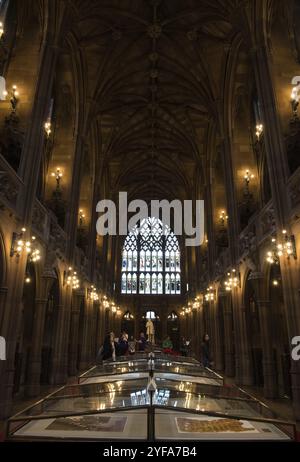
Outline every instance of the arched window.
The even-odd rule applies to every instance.
[[[158,219],[153,217],[142,220],[140,227],[136,226],[129,233],[125,240],[122,253],[122,261],[121,292],[125,294],[166,294],[175,295],[181,293],[181,276],[180,251],[178,239],[169,227],[165,225]]]

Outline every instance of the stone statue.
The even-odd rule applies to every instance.
[[[154,343],[154,338],[155,332],[154,325],[151,319],[148,319],[146,325],[147,340],[151,343]]]

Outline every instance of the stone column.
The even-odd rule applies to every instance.
[[[52,24],[50,20],[47,25],[48,29],[46,39],[47,40],[43,45],[38,78],[32,112],[29,125],[23,147],[20,168],[20,174],[26,187],[18,199],[18,209],[23,219],[24,224],[30,223],[38,183],[41,159],[44,151],[44,145],[45,135],[43,126],[46,121],[47,113],[51,96],[52,87],[56,66],[57,58],[59,50],[58,46],[61,32],[60,27],[63,22],[63,17],[65,13],[65,3],[54,1],[49,3],[49,18],[52,14],[56,19]]]
[[[1,331],[0,335],[4,337],[6,341],[6,361],[0,361],[0,419],[8,417],[11,413],[12,407],[12,397],[14,384],[15,362],[15,355],[17,339],[18,334],[17,329],[22,317],[22,300],[26,258],[23,254],[18,260],[17,257],[11,257],[8,268],[7,279],[8,290],[6,294],[2,299],[3,312],[2,317]]]
[[[224,330],[225,364],[225,375],[230,377],[234,377],[235,373],[234,343],[233,332],[234,334],[233,317],[232,306],[231,301],[231,297],[230,293],[224,291],[219,294],[222,299],[223,306],[224,326]]]
[[[90,362],[89,351],[89,345],[90,335],[89,328],[91,312],[91,303],[93,303],[89,300],[85,302],[84,319],[83,326],[79,326],[81,327],[79,328],[83,330],[83,337],[82,348],[80,358],[80,362],[79,366],[80,370],[84,370],[85,369],[89,366]]]
[[[79,326],[80,307],[83,299],[84,301],[85,294],[84,290],[79,290],[73,297],[73,302],[71,312],[70,330],[69,357],[68,371],[70,376],[75,376],[78,372],[77,363],[78,365],[78,342],[79,328],[83,326]]]
[[[0,327],[1,329],[4,313],[4,309],[6,300],[6,296],[8,291],[8,288],[6,287],[1,287],[0,290]],[[0,334],[1,336],[1,332],[0,330]]]
[[[46,272],[45,270],[42,279],[43,288],[41,292],[42,297],[35,300],[34,323],[32,333],[32,342],[27,373],[26,387],[25,391],[27,396],[32,397],[37,396],[40,392],[41,358],[44,329],[45,317],[48,300],[49,291],[53,282],[57,278],[53,270],[50,269]]]
[[[260,272],[256,272],[250,274],[249,281],[251,280],[252,286],[254,289],[259,311],[259,318],[261,329],[261,334],[263,353],[263,362],[264,384],[264,396],[267,398],[276,398],[278,395],[276,371],[276,366],[273,352],[272,337],[272,332],[271,308],[270,301],[265,299],[263,291],[264,281],[263,276]]]
[[[215,369],[219,371],[223,371],[224,369],[224,361],[223,346],[221,340],[220,318],[221,318],[220,314],[220,310],[222,310],[222,301],[219,297],[215,306],[214,326],[215,336]],[[219,289],[219,296],[221,291]]]
[[[96,339],[97,353],[100,347],[103,343],[104,339],[104,335],[103,322],[104,324],[103,315],[102,303],[97,303],[98,317],[98,321],[96,333]]]
[[[261,40],[253,45],[252,56],[257,88],[262,111],[264,130],[264,136],[266,157],[268,166],[277,231],[279,235],[284,227],[290,232],[289,226],[291,213],[286,184],[289,175],[288,170],[287,155],[280,121],[277,109],[271,69],[271,57],[265,34],[263,21],[257,25],[261,27],[256,36]],[[299,269],[295,261],[282,257],[280,262],[285,306],[285,311],[290,339],[300,334],[299,298],[298,290],[299,286],[299,280],[297,276]],[[291,368],[291,375],[293,395],[293,403],[296,419],[300,421],[300,366],[299,361],[292,361]]]

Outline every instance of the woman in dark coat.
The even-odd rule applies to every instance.
[[[115,360],[116,355],[115,350],[115,340],[114,342],[115,337],[113,332],[107,334],[104,341],[103,346],[102,359],[105,360],[111,359]]]

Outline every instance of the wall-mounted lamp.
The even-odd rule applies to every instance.
[[[19,101],[19,93],[16,85],[13,85],[12,88],[10,95],[10,100],[12,111],[13,114],[17,113],[16,112]],[[8,93],[5,89],[5,91],[3,91],[3,96],[6,100],[7,95],[8,97]]]
[[[30,257],[30,261],[34,263],[40,260],[41,258],[40,254],[40,250],[39,249],[35,247],[31,247]],[[36,240],[35,236],[32,236],[32,242],[35,242]]]
[[[98,301],[99,299],[99,295],[98,295],[96,287],[92,285],[88,290],[88,295],[90,299],[94,301]]]
[[[288,235],[286,229],[282,230],[282,240],[275,239],[277,238],[272,238],[272,249],[267,251],[266,257],[266,261],[271,264],[279,264],[280,260],[280,257],[284,256],[289,259],[291,257],[297,260],[297,255],[296,248],[295,239],[294,235]]]
[[[106,295],[105,297],[104,295],[103,300],[103,305],[105,309],[109,308],[109,304],[110,305],[108,300]]]
[[[84,220],[86,216],[81,208],[80,210],[79,208],[79,225],[81,228],[84,224]]]
[[[272,282],[272,285],[276,287],[279,286],[279,281],[276,279],[275,278]]]
[[[60,188],[60,183],[61,179],[63,176],[63,174],[60,168],[61,167],[57,167],[56,171],[51,173],[51,176],[55,178],[56,180],[56,189],[59,190]]]
[[[228,272],[226,281],[224,283],[226,291],[230,291],[240,285],[240,280],[239,275],[238,275],[236,270],[232,268],[231,272]]]
[[[68,271],[65,276],[65,284],[75,290],[80,288],[80,282],[77,275],[77,272],[72,269],[72,267],[70,267],[69,266]]]
[[[293,116],[293,118],[297,119],[298,117],[298,109],[300,98],[300,81],[297,85],[292,88],[291,97],[291,104]]]
[[[26,284],[30,284],[31,283],[31,279],[29,275],[26,274],[25,277],[25,282]]]
[[[263,132],[263,125],[261,124],[257,124],[256,127],[256,136],[258,140],[259,140]]]
[[[245,188],[245,195],[248,196],[250,195],[249,187],[251,180],[255,179],[254,178],[254,174],[253,174],[247,169],[245,172],[244,176]]]
[[[200,307],[200,303],[198,299],[198,296],[194,301],[192,305],[192,309],[195,310],[196,310]]]
[[[250,174],[252,173],[248,170],[246,170],[244,177],[245,182],[248,187],[250,182],[253,178],[254,180],[254,174]]]
[[[13,233],[11,248],[10,255],[11,257],[15,255],[15,256],[20,257],[22,253],[25,253],[29,258],[31,262],[37,262],[40,258],[40,251],[35,245],[36,238],[33,236],[25,239],[26,228],[22,228],[21,233]]]
[[[1,40],[4,33],[4,27],[2,22],[0,22],[0,40]]]
[[[125,313],[123,318],[129,320],[135,319],[134,318],[133,313],[132,315],[129,311],[126,313]]]
[[[214,299],[214,291],[212,286],[209,286],[207,289],[207,293],[205,295],[205,300],[208,301],[213,301]]]
[[[223,209],[220,213],[219,218],[220,224],[223,228],[224,227],[227,220],[228,220],[228,216],[224,210]]]
[[[51,122],[49,119],[46,123],[45,121],[44,128],[46,135],[46,136],[48,139],[51,133]]]

